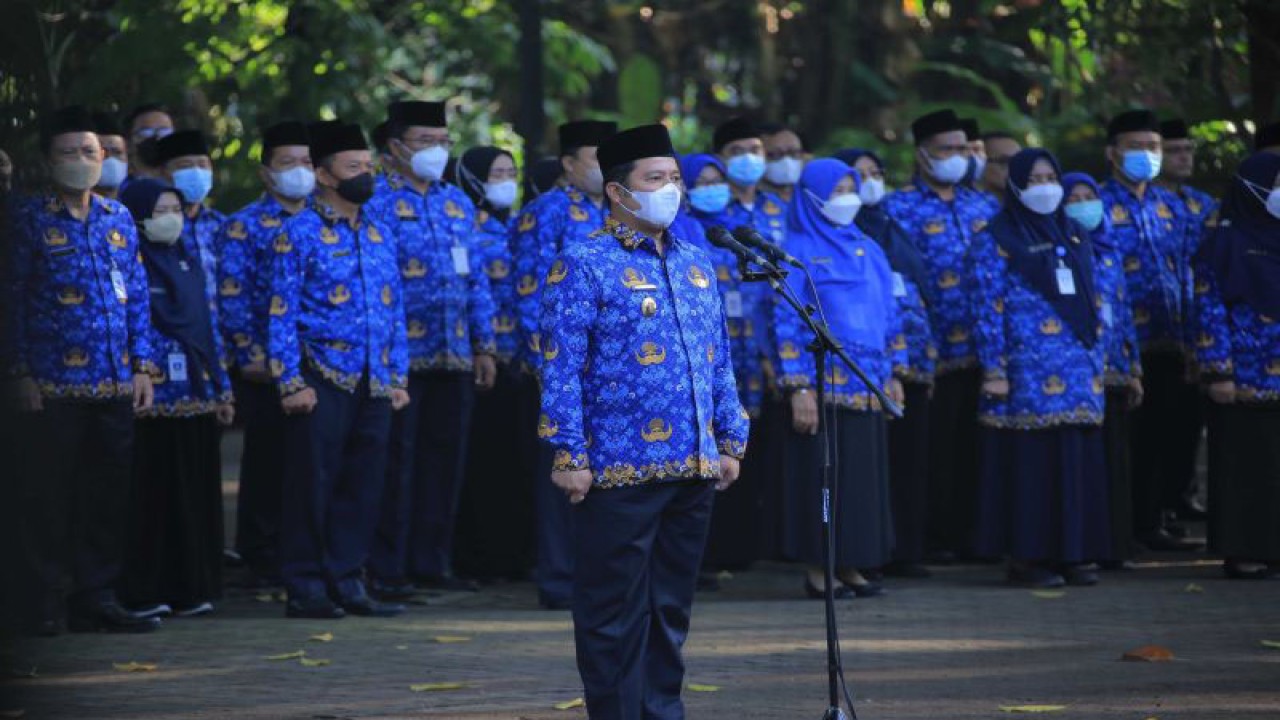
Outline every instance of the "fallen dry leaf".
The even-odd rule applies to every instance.
[[[686,685],[686,689],[692,692],[718,692],[721,688],[718,686],[713,685],[695,684],[690,683]]]
[[[276,597],[271,593],[263,593],[255,595],[254,599],[258,602],[265,603],[271,603],[276,601]]]
[[[436,683],[428,683],[414,684],[410,686],[410,690],[414,692],[428,692],[449,691],[462,689],[466,687],[465,683],[455,682],[440,682]]]
[[[471,638],[467,636],[455,636],[444,635],[440,636],[433,637],[434,642],[442,644],[452,644],[469,642]]]
[[[313,659],[305,657],[301,657],[299,660],[300,664],[305,667],[321,667],[331,665],[331,660],[327,659]]]
[[[114,663],[113,666],[117,671],[124,672],[153,672],[157,670],[158,665],[154,663],[142,663],[134,661],[124,663]]]
[[[1156,645],[1149,645],[1125,652],[1122,656],[1122,660],[1126,661],[1143,662],[1159,662],[1170,661],[1174,659],[1174,655],[1172,651],[1165,647]]]
[[[1195,583],[1190,583],[1185,587],[1184,591],[1188,593],[1203,593],[1205,588]]]
[[[575,698],[575,699],[568,701],[555,704],[554,707],[557,710],[567,710],[585,707],[585,700],[582,698]]]
[[[1041,599],[1058,599],[1064,597],[1066,593],[1062,590],[1035,590],[1030,593],[1035,597]]]
[[[303,658],[306,654],[306,650],[300,650],[293,652],[275,655],[267,656],[264,659],[271,661],[282,661]]]
[[[309,638],[310,641],[319,642],[330,642],[335,638],[331,632],[326,632],[319,634],[311,635]]]
[[[1273,649],[1280,649],[1280,641],[1272,640],[1261,640],[1261,645]]]
[[[1059,705],[1019,705],[1015,706],[999,706],[1001,711],[1007,713],[1025,713],[1029,714],[1036,713],[1049,713],[1060,712],[1066,709],[1067,706]]]

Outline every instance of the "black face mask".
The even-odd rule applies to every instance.
[[[352,177],[340,180],[336,188],[337,194],[345,200],[354,204],[364,204],[373,196],[375,183],[372,173],[365,172]]]

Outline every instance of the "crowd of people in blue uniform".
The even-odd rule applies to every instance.
[[[40,134],[49,187],[5,189],[4,358],[13,393],[6,419],[18,464],[12,531],[23,561],[9,572],[26,629],[45,636],[71,630],[150,631],[167,617],[211,614],[223,591],[221,440],[227,425],[243,427],[234,550],[258,585],[284,587],[288,617],[395,616],[420,591],[477,591],[480,580],[534,578],[543,607],[575,610],[584,675],[608,676],[592,626],[639,623],[637,601],[664,618],[649,640],[678,655],[693,592],[765,558],[799,563],[808,595],[822,597],[822,463],[832,457],[837,598],[882,595],[885,577],[927,577],[937,562],[1006,560],[1006,579],[1021,586],[1095,585],[1102,570],[1128,570],[1140,550],[1196,550],[1181,519],[1208,510],[1208,544],[1232,579],[1280,579],[1280,127],[1263,127],[1220,201],[1191,186],[1195,148],[1185,123],[1138,109],[1115,116],[1106,128],[1107,179],[1066,171],[1052,153],[941,110],[914,120],[915,167],[888,167],[875,150],[852,148],[816,157],[793,128],[736,117],[716,127],[711,146],[650,170],[641,160],[674,156],[665,133],[582,119],[559,127],[559,155],[519,167],[509,150],[485,145],[456,153],[444,102],[396,101],[370,136],[353,123],[283,121],[260,132],[262,197],[228,216],[214,209],[213,155],[201,132],[176,128],[163,105],[140,106],[122,121],[73,106],[49,115]],[[720,236],[746,228],[789,273],[786,287],[821,313],[841,347],[905,415],[893,420],[851,368],[831,358],[820,375],[807,326]],[[632,526],[652,512],[672,513],[697,527]],[[1196,488],[1196,452],[1208,427],[1208,489]],[[653,566],[618,561],[637,542]],[[649,600],[636,600],[636,573],[655,585]],[[656,488],[641,500],[619,489]]]

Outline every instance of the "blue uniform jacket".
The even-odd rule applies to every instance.
[[[1007,379],[1010,393],[1004,398],[982,397],[979,409],[979,422],[986,426],[1006,429],[1035,430],[1068,425],[1098,426],[1103,422],[1104,409],[1105,344],[1100,340],[1090,347],[1080,341],[1044,296],[1031,287],[1020,274],[1012,269],[1001,255],[994,237],[986,231],[973,238],[971,302],[975,325],[975,349],[986,379]]]
[[[989,195],[961,186],[956,186],[954,199],[948,203],[918,177],[912,183],[887,196],[883,202],[885,212],[906,230],[923,257],[931,286],[922,289],[924,302],[929,314],[932,335],[937,348],[936,374],[944,374],[953,370],[974,367],[978,362],[972,340],[973,320],[967,296],[968,250],[973,238],[999,210],[999,205]]]
[[[709,258],[698,248],[668,233],[665,255],[658,255],[653,241],[610,218],[589,242],[568,246],[547,275],[541,328],[543,343],[541,438],[554,448],[554,470],[591,469],[598,488],[719,476],[719,455],[744,456],[750,421],[737,396],[730,360],[726,327]]]
[[[494,336],[498,360],[505,364],[512,363],[520,347],[516,303],[516,287],[512,256],[509,245],[510,233],[510,223],[505,223],[487,212],[480,211],[477,216],[476,244],[478,260],[488,280],[490,292],[495,308],[491,326]]]
[[[1102,340],[1106,364],[1104,381],[1107,386],[1123,386],[1132,378],[1138,378],[1142,376],[1139,344],[1123,268],[1123,258],[1117,250],[1104,250],[1095,243],[1095,287],[1100,303],[1099,315],[1103,332]]]
[[[1192,290],[1190,260],[1193,250],[1182,202],[1171,192],[1153,184],[1148,184],[1142,199],[1112,178],[1102,185],[1101,198],[1111,223],[1111,239],[1123,257],[1123,265],[1138,337],[1142,350],[1183,350],[1188,344],[1187,312]]]
[[[269,304],[267,332],[269,369],[285,396],[308,386],[301,370],[305,367],[344,391],[353,392],[366,376],[372,397],[388,397],[392,389],[406,386],[409,367],[403,298],[397,264],[397,240],[392,230],[362,209],[354,225],[339,217],[330,207],[319,201],[289,220],[272,242],[273,251],[268,271]]]
[[[1196,324],[1198,331],[1195,346],[1195,357],[1203,378],[1210,381],[1228,379],[1235,381],[1238,402],[1250,404],[1280,404],[1280,323],[1277,318],[1266,316],[1245,303],[1239,303],[1229,308],[1222,303],[1212,272],[1200,265],[1195,268]]]
[[[551,190],[523,209],[515,223],[511,245],[514,258],[516,279],[515,283],[520,345],[517,360],[525,370],[536,374],[542,364],[541,355],[540,316],[542,305],[541,296],[548,271],[558,254],[584,241],[604,223],[604,211],[577,188],[570,186]]]
[[[218,236],[226,218],[221,212],[200,205],[194,218],[184,214],[184,226],[181,239],[188,253],[196,253],[204,270],[206,293],[210,309],[215,309],[218,301],[218,271],[219,257],[217,251]]]
[[[266,194],[227,218],[217,237],[218,314],[221,336],[232,363],[241,368],[266,359],[266,325],[269,303],[266,272],[272,250],[271,244],[291,216],[271,194]]]
[[[424,194],[417,191],[399,174],[389,174],[385,189],[377,192],[364,211],[394,232],[398,240],[400,278],[403,292],[410,363],[412,371],[471,371],[476,354],[496,354],[492,322],[496,310],[476,247],[474,206],[461,189],[445,183],[432,183]]]
[[[30,200],[13,214],[5,281],[6,329],[9,372],[12,376],[33,378],[44,397],[98,400],[132,396],[132,375],[156,370],[148,332],[150,321],[146,274],[139,255],[135,223],[124,205],[93,195],[86,222],[72,217],[58,197],[51,195]]]

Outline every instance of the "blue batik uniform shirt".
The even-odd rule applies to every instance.
[[[553,447],[555,471],[591,469],[596,488],[719,477],[719,455],[744,456],[750,421],[739,400],[730,359],[727,331],[710,259],[701,250],[668,232],[664,255],[659,255],[653,240],[610,218],[588,243],[573,244],[554,262],[547,277],[541,328],[543,356],[541,438]]]
[[[365,211],[393,230],[398,240],[400,278],[403,289],[410,363],[412,371],[472,371],[475,354],[496,354],[492,324],[495,308],[476,245],[474,206],[461,189],[443,182],[433,182],[423,194],[400,174],[388,174],[386,189],[376,193]]]
[[[509,245],[509,225],[488,212],[480,211],[477,215],[476,245],[478,260],[488,280],[490,292],[495,308],[491,325],[498,359],[503,363],[511,363],[516,356],[520,341],[518,329],[514,264]]]
[[[514,258],[517,318],[520,334],[518,361],[525,370],[536,374],[542,363],[539,325],[542,302],[543,281],[556,257],[562,252],[588,239],[604,222],[604,210],[579,189],[570,186],[551,190],[523,209],[515,223],[511,246]]]
[[[211,311],[216,307],[218,295],[218,270],[219,258],[217,250],[218,237],[226,218],[222,213],[200,204],[194,217],[184,214],[184,224],[181,241],[189,253],[198,254],[205,276],[206,294]]]
[[[977,364],[977,356],[972,342],[973,318],[967,296],[969,270],[967,256],[972,239],[999,210],[999,204],[990,196],[963,186],[956,186],[953,201],[944,200],[917,176],[912,183],[887,196],[882,202],[885,212],[905,229],[921,254],[927,269],[928,287],[921,288],[929,315],[933,339],[937,348],[936,373],[940,375],[954,370],[973,367]]]
[[[29,199],[11,219],[10,245],[5,280],[6,329],[9,375],[33,378],[43,397],[96,400],[131,397],[133,374],[155,372],[155,356],[149,342],[149,307],[146,274],[140,258],[135,224],[128,210],[118,202],[93,195],[85,222],[74,218],[57,195]]]
[[[284,396],[308,387],[303,368],[347,392],[352,393],[366,377],[372,397],[389,397],[392,389],[406,387],[409,362],[405,328],[405,314],[397,261],[397,240],[392,230],[363,209],[351,224],[323,202],[318,201],[285,223],[284,230],[273,239],[268,285],[270,294],[267,332],[269,368]]]

